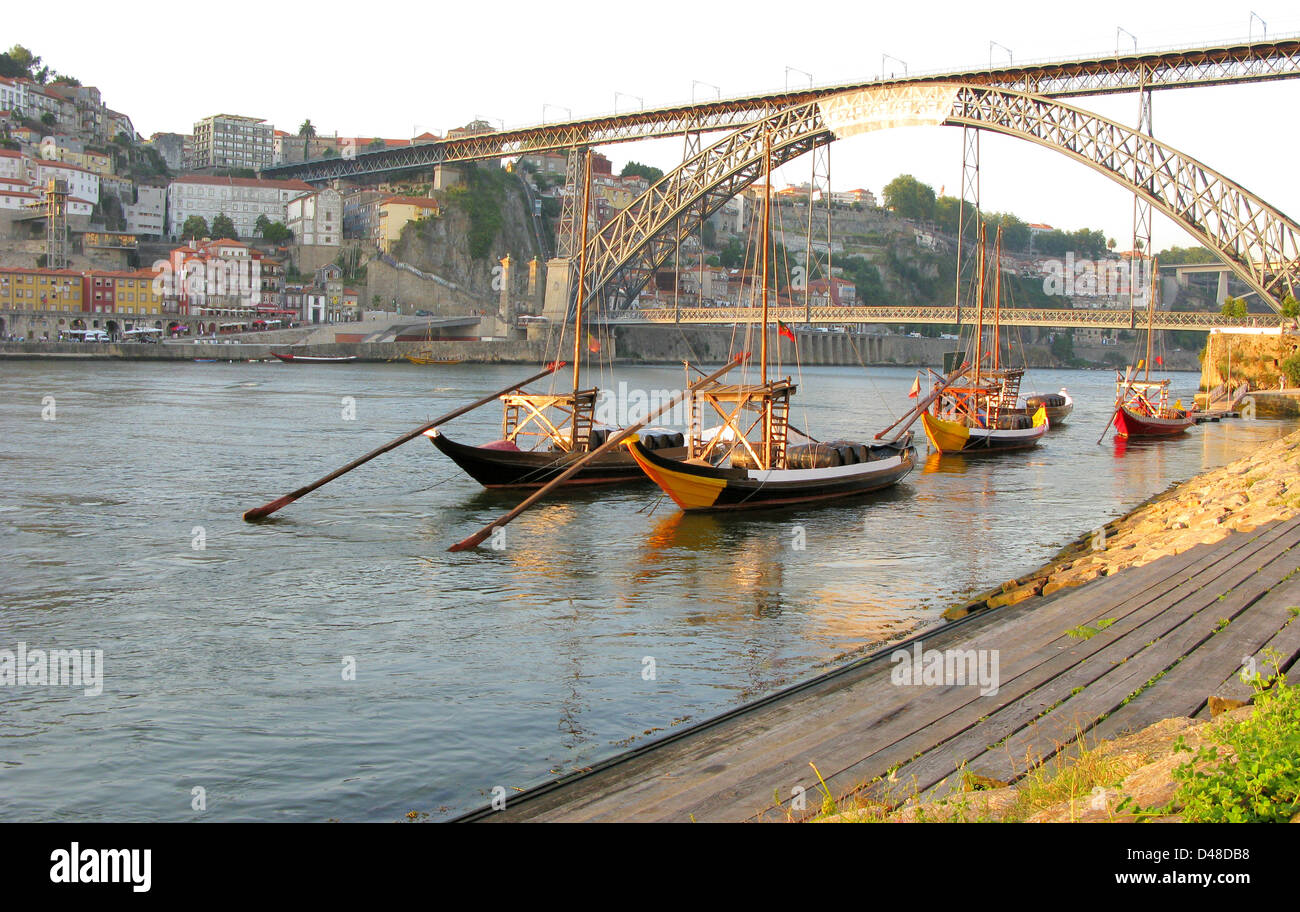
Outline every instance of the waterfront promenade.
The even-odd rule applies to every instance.
[[[816,815],[824,787],[836,798],[863,788],[876,799],[943,796],[968,773],[999,782],[1013,781],[1031,766],[1056,755],[1082,736],[1088,744],[1136,730],[1167,717],[1204,715],[1211,694],[1243,700],[1249,693],[1238,677],[1247,656],[1265,671],[1267,653],[1278,652],[1284,670],[1300,655],[1300,576],[1297,572],[1300,516],[1245,531],[1042,598],[964,618],[769,698],[607,761],[593,769],[513,796],[504,812],[485,809],[466,818],[493,821],[783,821]],[[978,684],[917,686],[895,684],[892,653],[916,649],[997,651],[998,691],[984,696]]]

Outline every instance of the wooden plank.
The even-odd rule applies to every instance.
[[[978,772],[1000,779],[1009,779],[1015,771],[1005,762],[995,764],[989,763],[987,746],[991,740],[1009,737],[1032,722],[1044,708],[1061,701],[1072,702],[1075,707],[1080,706],[1072,692],[1079,687],[1086,687],[1112,671],[1110,663],[1125,662],[1132,647],[1125,648],[1122,640],[1091,660],[1086,659],[1070,668],[1058,679],[1048,683],[1032,700],[994,714],[980,726],[978,732],[962,736],[957,742],[944,742],[925,756],[900,770],[900,778],[916,777],[922,790],[956,771],[963,759],[979,767]],[[1118,638],[1116,634],[1130,634],[1131,620],[1120,622],[1089,642]],[[1151,637],[1149,624],[1128,638],[1130,642],[1146,642]],[[1181,622],[1187,614],[1173,614],[1171,627]],[[1010,748],[1000,748],[1005,752],[1016,749],[1015,744]],[[1018,758],[1021,753],[1017,752],[1009,757]],[[917,733],[923,737],[928,733]]]
[[[1251,656],[1259,673],[1267,675],[1274,673],[1272,663],[1268,656],[1271,650],[1280,656],[1278,667],[1281,671],[1289,673],[1300,658],[1300,618],[1292,617],[1288,623]],[[1214,695],[1226,699],[1248,702],[1254,695],[1253,685],[1242,680],[1239,671],[1235,671],[1213,690]],[[1210,714],[1207,706],[1195,713],[1195,718],[1208,718]]]
[[[1049,758],[1063,745],[1073,741],[1080,729],[1088,730],[1101,715],[1115,712],[1130,694],[1210,637],[1220,617],[1234,618],[1243,611],[1261,594],[1293,570],[1295,566],[1276,552],[1282,543],[1276,542],[1266,551],[1269,560],[1255,576],[1204,590],[1196,601],[1183,606],[1179,612],[1166,612],[1134,632],[1143,637],[1152,634],[1160,638],[1157,642],[1109,670],[1104,676],[1029,727],[1008,739],[999,749],[980,756],[976,761],[995,778],[1009,781],[1021,773],[1019,757]]]
[[[1136,731],[1162,719],[1177,716],[1191,716],[1206,704],[1207,698],[1217,684],[1232,677],[1240,670],[1244,658],[1261,650],[1266,642],[1286,627],[1291,616],[1287,609],[1300,599],[1300,576],[1293,576],[1261,593],[1254,603],[1183,660],[1169,669],[1163,677],[1134,700],[1112,713],[1096,729],[1099,738],[1112,738],[1129,731]]]

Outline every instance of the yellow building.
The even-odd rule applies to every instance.
[[[0,310],[19,311],[45,311],[58,312],[82,310],[82,275],[76,271],[17,267],[13,268],[0,268]]]
[[[439,204],[434,199],[413,197],[387,197],[380,202],[378,209],[378,239],[383,251],[391,253],[400,238],[403,227],[410,221],[437,215],[439,211]]]

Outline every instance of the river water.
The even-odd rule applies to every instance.
[[[838,661],[930,624],[957,598],[1036,568],[1065,543],[1167,486],[1293,430],[1289,423],[1244,420],[1207,424],[1157,445],[1096,444],[1113,398],[1113,373],[1034,370],[1025,391],[1068,388],[1077,401],[1072,420],[1033,452],[972,459],[932,457],[896,489],[873,499],[777,513],[685,517],[652,486],[584,492],[540,505],[508,527],[504,549],[451,554],[444,549],[517,503],[518,495],[485,492],[419,438],[253,526],[239,514],[333,469],[415,425],[533,372],[526,367],[45,362],[0,362],[0,648],[103,650],[102,693],[71,686],[0,686],[0,820],[397,820],[413,810],[440,819],[487,802],[497,785],[512,793],[818,673]],[[805,369],[791,421],[822,438],[870,436],[905,408],[912,369]],[[484,443],[499,436],[500,409],[492,404],[447,426],[456,439]],[[628,368],[617,375],[631,390],[681,387],[681,368]],[[1174,375],[1186,402],[1197,378]]]

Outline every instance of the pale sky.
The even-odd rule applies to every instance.
[[[406,137],[428,130],[439,134],[478,117],[509,128],[612,111],[646,107],[777,89],[814,81],[817,85],[874,78],[889,54],[886,70],[915,72],[988,65],[991,41],[1010,49],[1014,62],[1113,53],[1117,45],[1144,49],[1262,36],[1261,16],[1271,37],[1300,32],[1300,10],[1285,0],[1055,3],[1045,2],[826,2],[715,4],[669,0],[631,6],[563,0],[535,3],[270,4],[239,1],[196,5],[142,0],[124,8],[64,0],[58,17],[31,12],[13,17],[0,45],[24,44],[51,66],[101,88],[106,104],[131,116],[138,132],[190,132],[196,119],[219,112],[262,117],[290,133],[308,116],[321,134]],[[1300,191],[1293,175],[1300,136],[1299,80],[1154,93],[1154,135],[1227,175],[1293,217],[1300,213]],[[984,134],[982,162],[982,206],[1067,229],[1100,228],[1126,248],[1131,235],[1132,195],[1083,166],[1023,141]],[[830,157],[833,187],[880,189],[903,172],[956,196],[960,173],[960,129],[940,127],[870,134],[835,143]],[[668,170],[680,161],[681,141],[605,146],[617,169],[631,157]],[[1124,122],[1136,122],[1137,98],[1122,96],[1071,99],[1071,103]],[[1154,248],[1192,243],[1179,227],[1157,215]],[[806,158],[785,166],[775,184],[808,181],[811,166]],[[1005,62],[1007,51],[994,48],[994,62]]]

